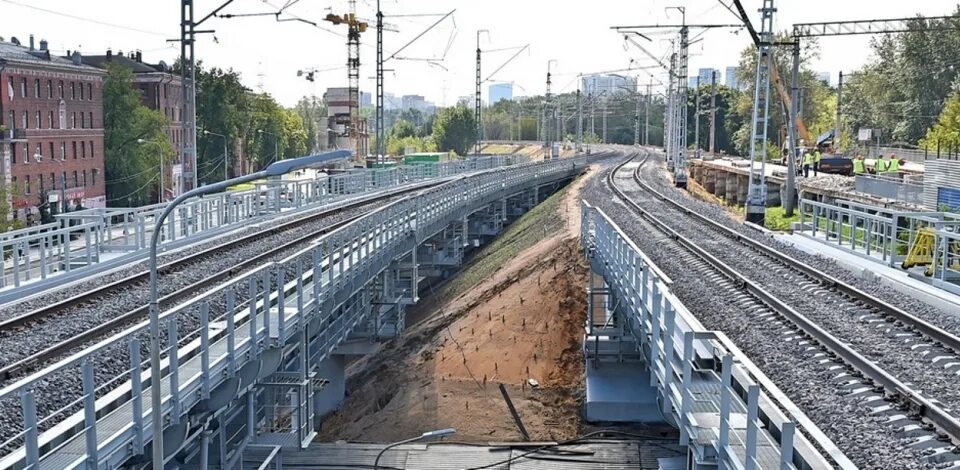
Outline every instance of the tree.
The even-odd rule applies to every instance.
[[[205,183],[220,181],[224,178],[224,161],[230,162],[231,143],[248,135],[251,130],[248,126],[251,96],[247,88],[242,85],[239,73],[231,69],[225,70],[218,68],[204,69],[202,63],[197,64],[197,98],[196,102],[197,122],[197,173],[198,181]],[[225,136],[221,137],[213,134],[203,134],[204,130]],[[227,142],[226,149],[228,155],[224,155],[224,138]]]
[[[159,187],[161,157],[167,164],[172,158],[174,151],[163,129],[167,124],[167,120],[161,113],[141,105],[140,91],[133,87],[133,72],[122,65],[112,64],[108,68],[103,90],[105,145],[104,150],[106,194],[108,205],[140,206],[151,202],[151,195],[156,194]],[[139,144],[140,139],[152,144]]]
[[[433,139],[440,151],[453,151],[462,156],[467,154],[476,141],[476,123],[472,110],[462,106],[442,109],[433,126]]]
[[[416,137],[418,133],[416,126],[411,122],[401,118],[396,121],[390,133],[391,136],[400,139],[411,137]]]
[[[319,100],[314,96],[301,98],[294,109],[300,117],[304,124],[304,128],[307,138],[306,146],[309,153],[317,153],[322,147],[321,142],[325,142],[326,131],[327,127],[326,107],[321,100]]]
[[[954,149],[960,149],[960,92],[955,91],[946,104],[936,123],[927,131],[926,135],[919,143],[928,150],[936,150],[937,148]]]

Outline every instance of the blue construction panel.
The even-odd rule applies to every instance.
[[[600,362],[598,366],[588,359],[586,366],[586,421],[591,422],[623,422],[646,423],[665,423],[657,403],[657,390],[650,386],[650,375],[644,363],[635,362],[615,363]]]
[[[938,187],[937,208],[939,210],[945,208],[950,211],[956,211],[960,210],[960,189],[957,189],[945,187]]]

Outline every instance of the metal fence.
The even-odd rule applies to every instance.
[[[723,332],[707,330],[676,296],[671,282],[603,211],[584,202],[582,206],[581,242],[595,272],[603,274],[605,291],[610,296],[607,310],[618,318],[590,327],[585,346],[586,359],[601,357],[607,348],[619,355],[640,351],[649,370],[651,385],[658,388],[664,417],[672,419],[681,430],[680,445],[697,445],[707,435],[719,468],[831,468],[825,456],[814,450],[806,436],[810,436],[842,468],[856,468],[798,407],[750,361]],[[613,344],[604,349],[600,338],[615,343],[631,338],[630,344]],[[744,428],[735,429],[730,423],[745,420]]]
[[[284,357],[291,364],[306,360],[293,354],[310,354],[310,367],[315,367],[365,320],[376,321],[366,284],[443,228],[482,207],[538,185],[571,176],[587,163],[585,157],[519,165],[471,175],[459,183],[436,186],[412,197],[393,202],[319,238],[314,244],[280,261],[261,266],[162,313],[162,329],[168,347],[164,352],[164,378],[153,380],[141,359],[140,339],[147,331],[143,322],[0,389],[0,408],[22,410],[22,417],[8,416],[6,422],[18,431],[0,447],[0,468],[76,468],[84,465],[116,468],[143,449],[152,437],[152,420],[160,416],[168,427],[181,425],[196,405],[211,406],[218,391],[229,390],[224,406],[243,407],[234,395],[253,385],[244,366],[254,362],[253,377],[271,377]],[[122,351],[130,351],[124,371],[116,376],[102,369],[93,374],[100,358],[121,356]],[[151,409],[150,389],[160,385],[164,398],[158,413]],[[298,371],[300,383],[309,382],[312,372],[304,369]],[[287,342],[302,341],[299,348],[285,349]],[[61,409],[52,409],[76,396]],[[295,427],[300,429],[306,421],[298,420]],[[53,390],[47,383],[62,384]],[[254,438],[254,428],[245,430]],[[235,380],[245,380],[240,388]]]
[[[894,177],[865,175],[857,175],[855,182],[855,191],[919,206],[923,206],[923,185],[905,182]]]
[[[224,192],[185,202],[174,211],[161,228],[161,247],[169,248],[179,246],[244,225],[259,217],[269,217],[279,213],[319,207],[402,185],[526,162],[526,157],[518,155],[494,155],[484,157],[383,169],[359,169],[330,174],[319,172],[313,178],[305,179],[262,181],[249,190]],[[52,275],[72,271],[78,276],[87,268],[100,263],[104,259],[120,264],[118,256],[103,258],[102,253],[143,253],[153,233],[155,221],[167,204],[163,203],[133,208],[114,207],[88,209],[57,215],[55,223],[23,229],[0,235],[0,250],[3,254],[3,271],[0,275],[0,292],[9,291],[30,284],[32,289],[39,289],[37,281],[46,281]]]
[[[937,147],[929,150],[923,149],[915,149],[891,147],[876,147],[872,146],[867,149],[867,155],[871,158],[875,158],[881,154],[887,156],[894,155],[909,162],[923,163],[926,160],[946,159],[953,160],[960,159],[960,149],[945,146]]]

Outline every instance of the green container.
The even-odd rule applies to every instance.
[[[422,153],[414,153],[405,155],[403,160],[405,164],[430,163],[438,163],[447,159],[447,154],[440,152],[426,152]]]

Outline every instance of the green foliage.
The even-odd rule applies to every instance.
[[[934,150],[939,146],[946,148],[960,148],[960,93],[954,93],[947,102],[936,124],[927,131],[926,135],[920,142],[921,145],[929,150]]]
[[[781,206],[778,207],[767,207],[765,214],[765,227],[771,230],[784,232],[790,230],[792,223],[800,221],[800,214],[799,209],[795,209],[793,217],[785,217],[785,209]]]
[[[309,153],[317,153],[322,147],[321,142],[325,142],[327,125],[327,112],[326,107],[321,100],[319,100],[314,96],[301,98],[294,109],[304,124],[304,131],[306,135],[306,147]]]
[[[462,106],[442,109],[433,126],[433,140],[440,152],[453,151],[459,155],[467,155],[476,140],[476,124],[472,110]]]
[[[103,89],[105,144],[104,150],[106,194],[109,206],[140,206],[157,200],[159,185],[161,157],[166,165],[173,160],[174,151],[163,130],[168,122],[163,115],[142,105],[140,93],[133,85],[133,73],[123,66],[114,64],[109,66]],[[171,182],[165,182],[167,188],[172,187]],[[139,143],[141,139],[146,143]]]
[[[390,133],[390,136],[399,139],[418,136],[418,131],[415,125],[411,122],[401,118],[402,119],[397,120],[393,128]]]
[[[197,150],[198,180],[202,184],[224,180],[224,158],[229,163],[233,161],[231,155],[233,142],[238,138],[244,137],[249,128],[249,111],[253,99],[247,89],[240,83],[240,74],[231,69],[225,70],[218,68],[204,70],[201,63],[197,66]],[[226,155],[224,155],[224,137],[212,134],[205,134],[203,130],[226,136]],[[262,154],[247,155],[255,163]],[[278,124],[275,128],[280,129],[282,124]],[[275,108],[280,108],[274,103]]]

